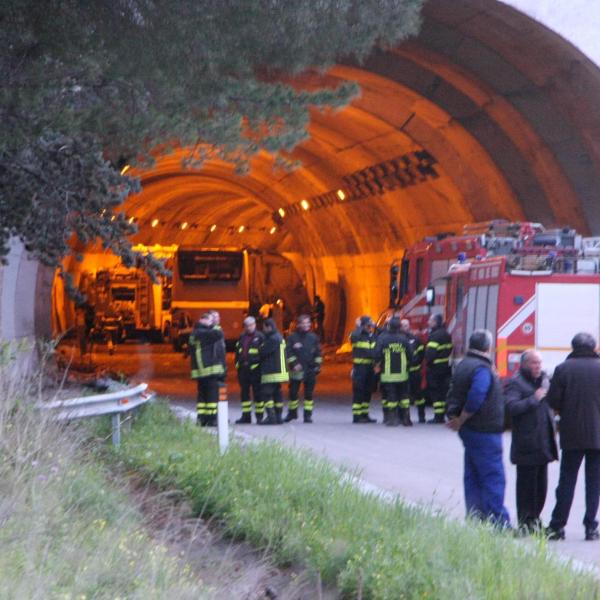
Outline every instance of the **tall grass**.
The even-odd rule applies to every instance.
[[[600,597],[600,584],[592,576],[578,572],[548,555],[542,539],[526,547],[484,525],[458,523],[397,502],[390,504],[371,494],[364,494],[354,487],[349,477],[326,462],[304,451],[287,449],[275,443],[260,443],[243,446],[233,444],[225,456],[219,456],[215,439],[188,423],[179,423],[164,405],[148,407],[130,435],[126,437],[117,458],[163,487],[174,486],[185,492],[191,500],[197,513],[216,515],[230,535],[248,540],[257,546],[265,548],[283,565],[299,561],[318,573],[324,582],[337,585],[342,597],[381,600],[417,598],[462,599],[466,598],[591,599]]]
[[[201,583],[192,579],[187,569],[168,553],[167,548],[151,540],[142,526],[140,515],[132,506],[131,499],[110,484],[99,463],[88,460],[94,449],[86,445],[75,427],[62,428],[48,420],[34,407],[41,391],[40,376],[30,378],[18,368],[20,349],[0,342],[0,598],[21,599],[118,599],[196,599],[209,597]]]

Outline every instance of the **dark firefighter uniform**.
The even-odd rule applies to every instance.
[[[279,424],[283,422],[282,417],[283,401],[281,389],[281,384],[289,381],[285,353],[286,345],[282,335],[274,328],[271,332],[264,331],[264,340],[259,350],[261,377],[261,391],[260,396],[266,415],[264,419],[257,423],[262,425]]]
[[[420,337],[410,332],[405,333],[410,345],[412,353],[412,357],[409,367],[409,386],[411,402],[417,407],[418,413],[419,423],[425,423],[425,399],[422,387],[422,368],[425,346]]]
[[[219,384],[225,377],[224,353],[224,336],[221,327],[213,327],[197,324],[190,335],[189,344],[191,359],[191,377],[197,381],[197,423],[202,426],[216,426],[217,414],[217,407],[219,392]]]
[[[399,330],[399,323],[392,323],[396,319],[391,320],[389,330],[381,333],[377,340],[374,352],[375,363],[380,365],[380,382],[384,389],[387,400],[384,409],[384,421],[387,425],[398,426],[400,416],[402,423],[407,426],[411,425],[409,408],[410,404],[409,395],[409,366],[412,356],[408,340]]]
[[[426,379],[428,396],[433,406],[434,418],[431,423],[441,423],[445,422],[446,402],[446,397],[449,389],[451,374],[450,358],[453,348],[452,338],[444,326],[440,325],[432,329],[425,347],[424,359],[426,364]]]
[[[369,416],[369,411],[371,396],[375,386],[374,362],[374,351],[376,343],[375,333],[370,330],[370,319],[361,316],[361,326],[356,328],[350,335],[350,340],[352,348],[352,391],[353,395],[352,404],[353,423],[371,423],[377,421]]]
[[[311,331],[302,331],[298,329],[288,337],[286,351],[288,368],[290,377],[288,412],[284,421],[288,422],[298,418],[299,398],[300,385],[303,385],[304,400],[303,405],[303,417],[305,423],[311,423],[314,407],[313,394],[316,382],[316,377],[320,372],[322,361],[321,347],[318,335]],[[300,369],[296,370],[299,365]]]
[[[252,408],[251,393],[257,422],[262,420],[264,409],[260,394],[261,378],[259,349],[264,340],[264,335],[257,330],[252,333],[242,333],[235,346],[235,365],[237,372],[240,389],[242,416],[236,423],[251,423],[251,412]]]

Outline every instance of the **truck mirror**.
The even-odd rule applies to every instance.
[[[430,286],[426,289],[426,293],[425,300],[426,298],[426,303],[428,306],[432,306],[434,304],[435,300],[435,288],[431,286]]]

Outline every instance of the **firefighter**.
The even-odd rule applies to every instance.
[[[417,407],[418,413],[418,423],[425,423],[425,399],[422,387],[422,375],[421,370],[425,347],[421,339],[410,330],[410,323],[408,319],[401,319],[401,330],[409,341],[412,353],[412,358],[409,367],[409,381],[410,401]]]
[[[225,339],[223,334],[223,338],[220,344],[217,348],[217,352],[221,363],[223,366],[223,374],[220,380],[221,384],[224,385],[227,370],[226,359],[226,344]],[[216,329],[222,330],[220,323],[220,313],[215,310],[210,310],[207,312],[212,316],[215,330]]]
[[[251,412],[252,408],[251,393],[257,422],[262,421],[264,408],[260,396],[260,364],[259,349],[264,340],[264,335],[256,329],[256,321],[254,317],[248,316],[243,320],[244,331],[236,343],[235,350],[235,362],[240,388],[242,415],[235,423],[240,424],[251,424]]]
[[[353,423],[376,423],[377,421],[369,416],[369,409],[372,393],[375,386],[374,359],[374,351],[376,340],[374,329],[374,324],[370,316],[365,315],[356,320],[356,328],[350,335],[350,340],[352,347],[352,357],[353,361],[352,374],[352,390],[353,396],[352,405]]]
[[[374,352],[375,370],[380,373],[380,381],[385,390],[388,405],[384,407],[384,423],[389,426],[397,426],[401,420],[403,426],[412,426],[409,409],[409,366],[412,356],[409,342],[400,329],[400,321],[399,317],[393,317],[388,324],[388,330],[381,333],[376,343]]]
[[[430,329],[428,340],[426,344],[424,358],[426,365],[426,372],[427,394],[433,406],[434,418],[428,422],[435,424],[445,422],[446,398],[449,388],[451,375],[450,358],[453,348],[452,339],[444,325],[442,314],[434,314],[429,318],[428,325]]]
[[[281,388],[281,384],[289,380],[286,362],[285,351],[286,346],[282,336],[277,329],[273,319],[267,317],[263,324],[264,341],[259,348],[261,379],[261,386],[260,397],[266,414],[263,420],[258,422],[259,425],[283,424],[282,416],[283,402]]]
[[[304,397],[303,408],[303,417],[304,423],[312,423],[312,415],[314,407],[313,394],[317,376],[320,372],[322,361],[321,347],[318,335],[311,330],[311,317],[306,314],[298,316],[296,331],[289,336],[286,349],[287,361],[290,372],[290,377],[288,411],[284,421],[289,422],[298,418],[299,396],[300,387],[302,384]]]
[[[194,327],[189,340],[189,348],[191,356],[191,377],[197,381],[197,423],[201,426],[216,426],[219,385],[225,374],[221,349],[224,345],[223,331],[215,324],[214,317],[211,313],[205,313]]]

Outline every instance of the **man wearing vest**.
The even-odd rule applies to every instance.
[[[261,400],[264,406],[265,418],[257,423],[261,425],[283,424],[282,416],[283,402],[281,388],[281,384],[289,380],[286,364],[285,343],[272,318],[266,318],[263,324],[264,341],[259,349],[261,376]]]
[[[429,423],[445,423],[446,399],[449,387],[451,375],[450,358],[453,349],[452,338],[444,326],[442,314],[435,314],[430,317],[428,324],[431,329],[425,349],[425,353],[427,392],[433,407],[434,417]]]
[[[317,376],[320,372],[322,361],[320,342],[317,334],[311,331],[311,319],[309,315],[300,315],[297,320],[297,329],[288,337],[286,352],[290,378],[288,412],[284,421],[289,422],[298,418],[299,396],[300,385],[303,385],[304,400],[303,405],[304,413],[304,423],[312,423],[312,415],[314,407],[313,396]]]
[[[219,382],[223,380],[225,373],[223,361],[224,336],[221,328],[215,325],[214,316],[210,313],[205,313],[195,326],[190,336],[189,343],[191,358],[191,377],[197,381],[197,423],[201,426],[216,426],[217,416],[217,407],[219,391]]]
[[[254,317],[248,316],[243,321],[244,331],[236,343],[235,352],[235,365],[239,380],[242,413],[241,418],[236,421],[237,424],[250,424],[252,407],[251,392],[257,422],[262,421],[264,408],[260,396],[260,364],[259,349],[264,340],[264,335],[256,329],[256,321]]]
[[[425,399],[422,387],[422,372],[421,372],[425,346],[419,337],[412,333],[410,329],[410,323],[408,319],[401,319],[401,330],[409,341],[412,353],[412,358],[409,367],[409,380],[410,400],[417,407],[419,423],[425,423]]]
[[[389,321],[388,330],[381,333],[377,340],[374,351],[375,365],[375,370],[379,372],[381,384],[385,389],[387,400],[387,405],[384,409],[384,423],[389,426],[398,426],[400,421],[405,426],[412,426],[410,415],[410,407],[408,383],[409,376],[408,366],[412,358],[408,340],[400,331],[400,321],[399,317],[394,317]]]
[[[469,348],[465,357],[456,368],[448,396],[448,415],[450,419],[447,426],[451,429],[458,432],[464,447],[464,491],[467,516],[490,521],[499,526],[509,526],[509,514],[504,506],[505,476],[502,458],[502,433],[504,426],[504,399],[500,381],[493,366],[491,355],[493,336],[488,330],[475,330],[469,339]]]
[[[372,393],[375,385],[374,362],[374,351],[376,340],[374,329],[374,324],[370,316],[365,315],[356,320],[356,328],[350,335],[350,340],[352,347],[352,392],[353,396],[352,405],[353,423],[376,423],[377,421],[369,416],[369,410]]]

